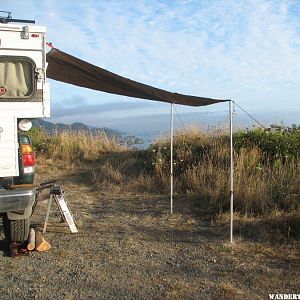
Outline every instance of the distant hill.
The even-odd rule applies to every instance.
[[[126,133],[112,129],[108,128],[99,128],[91,126],[88,126],[80,122],[76,122],[70,125],[65,124],[61,123],[53,123],[40,119],[36,119],[32,121],[34,127],[41,128],[47,132],[47,133],[52,134],[64,132],[83,132],[90,133],[94,135],[101,133],[105,133],[107,137],[111,138],[115,138],[119,144],[129,146],[129,147],[144,144],[144,140],[133,135],[127,135]]]
[[[70,125],[65,124],[61,123],[52,123],[41,119],[37,119],[32,121],[34,127],[41,128],[45,130],[47,132],[51,134],[65,132],[65,131],[76,132],[85,132],[95,134],[103,133],[103,132],[109,137],[114,137],[121,138],[122,135],[121,132],[108,128],[100,128],[89,126],[86,125],[82,123],[76,122]]]

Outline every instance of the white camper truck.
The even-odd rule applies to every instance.
[[[5,237],[10,241],[19,242],[25,241],[28,236],[29,224],[36,193],[33,183],[35,167],[35,160],[31,141],[25,132],[31,128],[31,119],[50,117],[49,85],[46,81],[45,27],[32,25],[33,21],[28,21],[12,19],[10,13],[5,17],[0,17],[0,213],[2,217]]]

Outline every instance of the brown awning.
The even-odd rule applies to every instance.
[[[227,100],[223,100],[193,96],[175,93],[170,92],[131,80],[108,71],[72,56],[57,49],[53,48],[47,55],[47,60],[48,64],[47,71],[47,77],[60,81],[83,87],[101,91],[109,93],[138,98],[192,106],[204,106],[220,102],[229,101]]]

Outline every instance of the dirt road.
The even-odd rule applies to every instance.
[[[7,245],[4,241],[0,241],[0,299],[218,299],[268,299],[268,293],[287,293],[300,292],[300,278],[299,255],[291,250],[277,249],[270,244],[256,243],[242,239],[239,234],[235,233],[236,243],[232,248],[228,243],[228,228],[220,228],[201,218],[199,212],[193,203],[180,198],[176,198],[173,216],[169,214],[169,199],[165,196],[146,194],[123,193],[116,187],[112,190],[94,191],[84,180],[79,181],[71,175],[60,181],[66,192],[66,196],[78,226],[79,234],[71,234],[65,223],[59,223],[59,216],[54,213],[50,216],[50,222],[45,238],[53,245],[48,253],[32,252],[29,257],[12,258],[8,256]],[[46,211],[46,202],[40,202],[33,218],[33,227],[41,229]]]

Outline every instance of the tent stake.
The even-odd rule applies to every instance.
[[[175,104],[171,103],[171,107],[170,126],[170,211],[172,215],[173,213],[173,130],[174,132],[173,115],[174,105]]]
[[[233,210],[234,190],[234,163],[233,158],[234,160],[233,153],[233,106],[233,102],[231,99],[229,102],[230,126],[230,242],[233,243]]]

